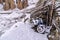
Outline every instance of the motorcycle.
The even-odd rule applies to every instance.
[[[37,28],[34,30],[37,30],[37,32],[42,34],[45,33],[49,33],[51,28],[51,27],[48,26],[48,27],[45,25],[42,18],[38,18],[34,19],[32,17],[32,23],[35,25],[33,26]]]

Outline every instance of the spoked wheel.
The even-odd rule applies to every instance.
[[[37,30],[39,33],[43,34],[45,31],[45,25],[38,25]]]

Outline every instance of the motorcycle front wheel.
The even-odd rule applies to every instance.
[[[38,25],[37,30],[39,33],[43,34],[45,31],[45,25]]]

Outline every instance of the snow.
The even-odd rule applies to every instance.
[[[4,10],[3,9],[3,5],[1,3],[0,5],[0,11]]]
[[[30,5],[36,4],[38,1],[39,0],[29,0],[28,3]]]
[[[3,13],[7,14],[8,13],[9,14],[13,12],[11,11],[0,11],[1,14],[5,14]]]
[[[0,13],[3,13],[1,14],[0,15],[0,40],[49,40],[47,38],[47,34],[40,34],[33,31],[35,30],[31,29],[32,26],[33,25],[29,23],[30,15],[31,14],[25,13],[24,14],[25,10],[30,9],[34,7],[35,7],[35,6],[38,1],[39,0],[28,0],[29,7],[28,5],[28,7],[23,9],[24,10],[18,10],[20,9],[16,8],[12,10],[5,11],[3,10],[3,6],[4,5],[0,4]],[[23,15],[25,15],[27,16],[21,19],[20,17]],[[24,20],[27,19],[28,17],[28,19],[24,24]],[[16,4],[16,0],[14,0],[15,2]]]
[[[23,21],[20,22],[19,21],[17,21],[17,23],[15,23],[16,20],[13,20],[14,18],[17,18],[23,15],[22,13],[19,12],[17,14],[16,11],[11,13],[11,14],[3,17],[1,16],[2,18],[0,19],[1,20],[1,23],[0,24],[6,24],[6,26],[1,25],[3,26],[3,28],[1,27],[2,31],[1,31],[2,34],[4,32],[4,34],[0,36],[0,40],[49,40],[47,39],[47,35],[46,34],[40,34],[33,31],[31,28],[32,26],[28,21],[25,23]],[[30,14],[26,14],[26,17],[25,18],[31,18],[29,17],[30,16]],[[8,21],[7,19],[9,19]],[[15,15],[13,16],[13,15]],[[20,14],[21,14],[21,15]],[[20,15],[20,16],[19,16]],[[2,20],[1,19],[2,19]],[[17,19],[18,20],[18,19]],[[22,20],[23,20],[23,19]],[[28,23],[27,22],[28,22]],[[8,27],[9,26],[9,27]]]
[[[26,24],[22,22],[17,22],[19,23],[14,24],[13,28],[9,30],[9,31],[2,35],[1,39],[0,40],[48,40],[45,34],[44,35],[37,33],[36,33],[31,29],[31,25],[26,23]],[[16,28],[16,26],[17,26],[17,27]]]

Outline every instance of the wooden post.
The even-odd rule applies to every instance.
[[[9,0],[10,9],[14,9],[16,6],[14,0]]]
[[[23,9],[23,4],[21,0],[17,0],[17,6],[19,9]]]
[[[55,0],[52,0],[52,4],[50,12],[50,27],[52,25],[52,21],[53,15],[53,10],[55,6]]]
[[[5,0],[2,1],[5,2]]]
[[[3,0],[0,0],[0,3],[3,3]]]
[[[5,0],[5,5],[3,6],[4,10],[9,10],[9,5],[8,0]]]
[[[28,5],[28,0],[23,0],[23,5],[25,9]]]

